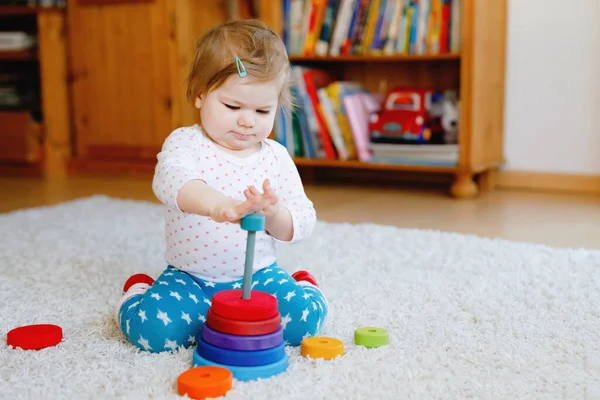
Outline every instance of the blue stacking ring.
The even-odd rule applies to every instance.
[[[287,355],[273,363],[260,366],[236,366],[220,364],[207,360],[200,355],[194,350],[193,357],[193,364],[195,367],[202,366],[215,366],[225,368],[230,370],[234,378],[240,381],[248,381],[260,379],[265,379],[283,372],[288,368],[288,360]]]
[[[259,366],[273,363],[286,356],[285,347],[284,342],[280,342],[277,346],[268,349],[252,351],[245,351],[224,349],[212,345],[208,343],[200,336],[198,336],[197,343],[197,351],[199,355],[206,359],[220,364],[240,366]]]
[[[240,224],[241,228],[247,231],[256,232],[264,230],[265,224],[265,216],[261,214],[250,214],[245,216],[241,219]]]

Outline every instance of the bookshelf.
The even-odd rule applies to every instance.
[[[22,50],[20,51],[0,51],[0,60],[6,61],[15,60],[33,60],[37,59],[37,53],[34,51]]]
[[[4,175],[29,176],[60,176],[66,174],[66,161],[70,155],[69,103],[68,99],[65,9],[56,7],[0,6],[0,32],[24,32],[37,38],[34,46],[25,50],[0,51],[0,74],[4,87],[17,87],[18,101],[14,103],[0,103],[0,173]]]
[[[289,59],[291,63],[304,63],[313,62],[317,63],[338,62],[371,63],[408,62],[428,61],[451,60],[460,60],[460,54],[454,53],[446,53],[448,54],[424,55],[366,55],[362,56],[354,55],[328,56],[290,56]]]
[[[307,56],[290,54],[291,64],[309,66],[328,70],[342,80],[356,81],[372,92],[384,93],[394,85],[410,85],[418,87],[432,87],[438,90],[457,89],[460,95],[459,134],[459,150],[458,163],[454,166],[444,166],[361,162],[357,160],[341,160],[294,158],[298,167],[312,169],[333,168],[416,172],[425,174],[432,173],[449,175],[454,179],[448,191],[455,198],[470,198],[493,188],[496,168],[503,163],[504,68],[506,35],[506,0],[483,1],[477,0],[460,0],[460,51],[455,53],[409,55],[405,54],[381,55]],[[259,6],[260,17],[276,32],[281,33],[284,25],[283,10],[268,0],[261,0]]]

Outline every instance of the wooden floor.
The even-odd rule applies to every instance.
[[[332,222],[346,222],[357,223],[368,222],[408,228],[419,228],[443,230],[545,244],[558,247],[580,247],[600,249],[600,197],[524,192],[496,191],[473,200],[457,200],[450,198],[442,191],[403,188],[317,185],[306,187],[307,193],[315,204],[319,219]],[[85,196],[100,194],[121,198],[156,201],[151,189],[150,178],[78,178],[46,182],[35,179],[12,179],[0,178],[3,193],[0,197],[0,213],[19,209],[53,204]]]

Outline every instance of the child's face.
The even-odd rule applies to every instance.
[[[203,128],[213,141],[219,145],[229,150],[240,151],[257,148],[259,143],[269,135],[273,127],[281,86],[280,80],[261,82],[253,80],[249,77],[240,78],[236,75],[229,78],[223,85],[204,96],[196,97],[195,106],[199,108]]]

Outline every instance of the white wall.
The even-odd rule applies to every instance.
[[[509,170],[534,171],[600,175],[600,0],[508,0],[508,22],[504,153],[507,161],[503,169]]]

